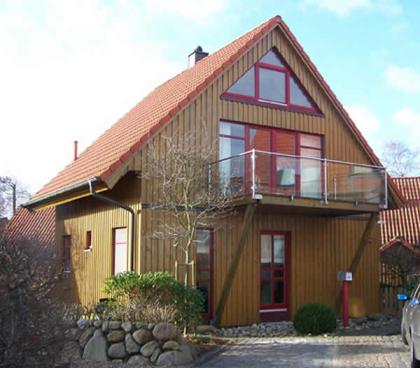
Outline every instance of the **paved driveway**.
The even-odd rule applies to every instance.
[[[381,367],[402,368],[409,367],[409,350],[401,342],[399,336],[344,336],[339,337],[287,338],[264,338],[244,339],[238,344],[233,346],[200,366],[204,368],[225,367],[240,368],[262,367],[266,368],[275,367],[309,368],[318,367],[337,367],[341,368],[354,367]]]

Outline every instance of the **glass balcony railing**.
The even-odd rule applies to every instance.
[[[319,199],[325,202],[332,201],[352,202],[354,204],[374,204],[383,208],[387,208],[387,178],[385,169],[382,167],[350,163],[332,160],[282,154],[255,150],[247,152],[219,160],[210,165],[211,177],[211,185],[216,185],[223,194],[234,197],[250,195],[254,198],[266,194],[298,198]]]

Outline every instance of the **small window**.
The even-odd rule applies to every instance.
[[[92,248],[92,233],[90,230],[86,232],[86,239],[85,250],[91,250]]]
[[[260,61],[261,63],[268,64],[281,67],[284,67],[283,63],[281,62],[277,56],[274,51],[270,50],[267,54],[264,55]]]
[[[127,227],[121,228],[114,228],[113,231],[113,274],[115,275],[122,272],[126,272],[128,270],[127,265]]]
[[[293,77],[291,77],[290,80],[290,103],[293,105],[300,106],[308,108],[312,108],[312,104],[311,103],[302,91],[301,89]]]

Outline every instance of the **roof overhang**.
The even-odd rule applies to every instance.
[[[70,186],[65,187],[59,190],[40,197],[30,200],[22,205],[22,207],[32,210],[37,210],[46,208],[53,207],[85,197],[90,196],[91,194],[89,186],[89,182],[95,184],[95,192],[101,192],[105,191],[109,189],[105,183],[98,177],[93,177],[93,178],[86,180]]]

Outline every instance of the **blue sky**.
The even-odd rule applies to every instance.
[[[72,160],[72,141],[78,138],[82,150],[158,84],[187,67],[187,56],[198,44],[211,53],[274,15],[281,15],[378,154],[385,142],[396,138],[417,148],[420,136],[420,25],[416,18],[420,12],[420,3],[414,1],[382,0],[295,0],[291,1],[185,0],[91,0],[1,0],[0,6],[0,123],[3,138],[0,147],[0,175],[12,175],[27,183],[32,192],[37,190]]]

